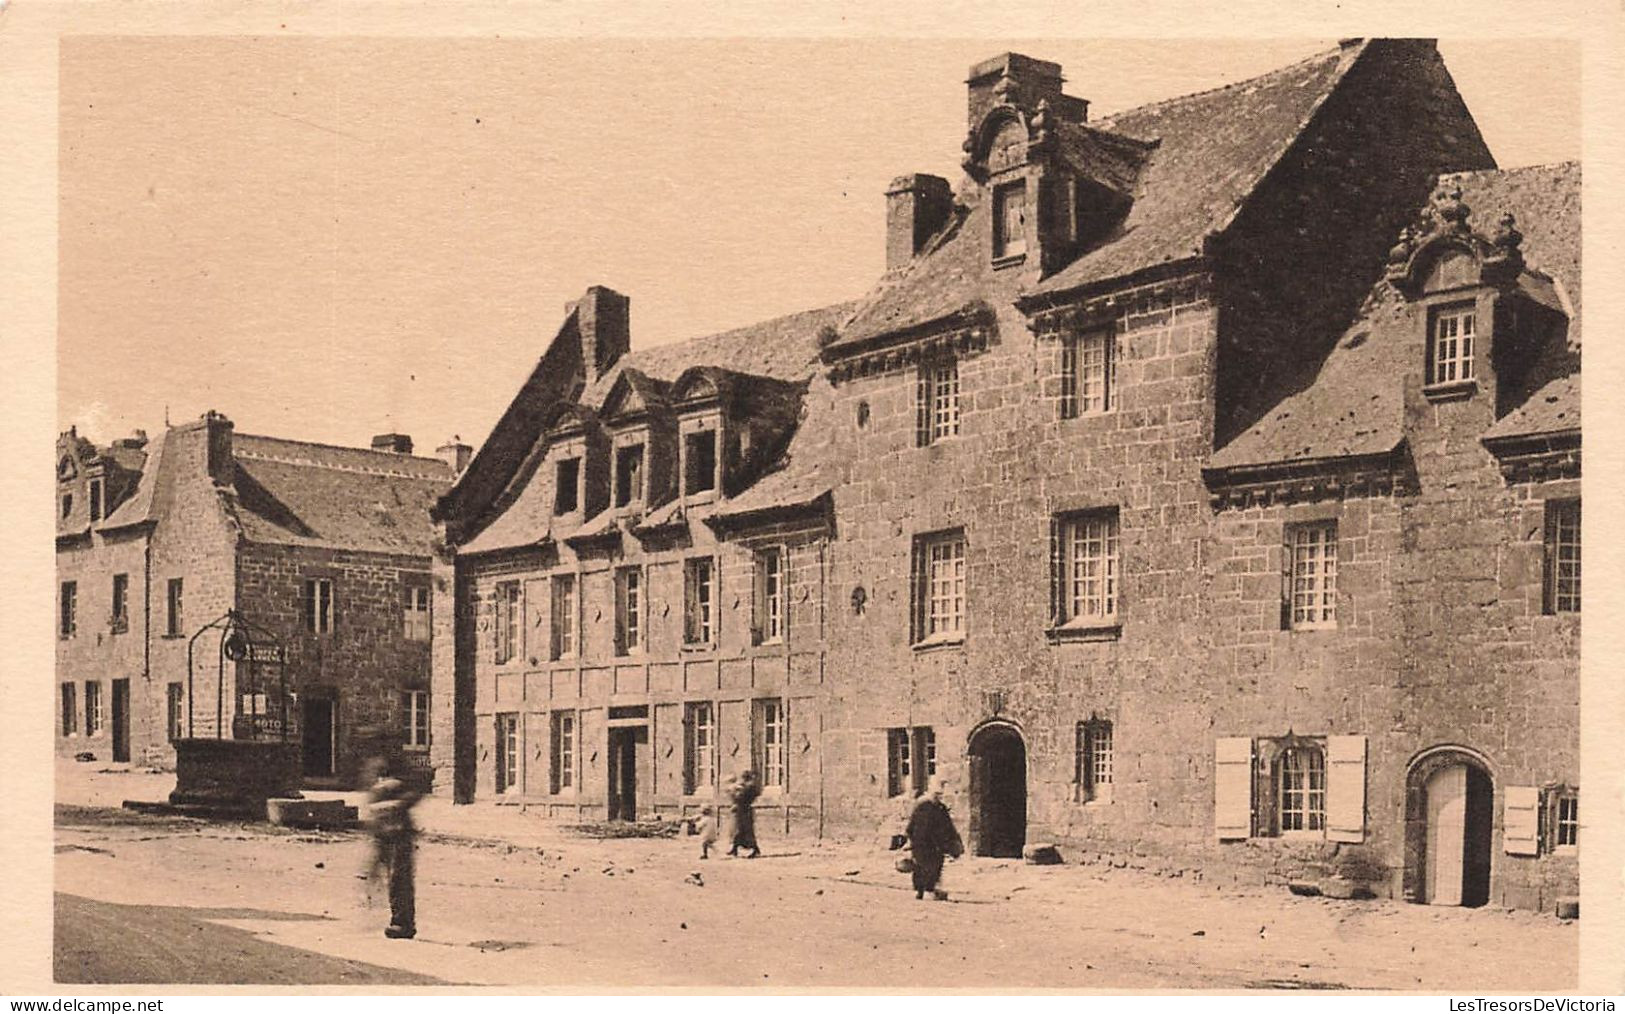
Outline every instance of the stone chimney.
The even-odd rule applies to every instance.
[[[130,437],[117,438],[114,442],[115,447],[137,450],[142,449],[148,444],[148,435],[144,429],[136,429]]]
[[[886,243],[886,267],[889,272],[900,269],[919,253],[926,241],[946,223],[953,210],[953,194],[947,179],[932,175],[914,174],[899,177],[893,180],[887,190]]]
[[[411,455],[413,448],[413,443],[409,435],[398,433],[386,433],[373,436],[371,442],[371,450],[406,455]]]
[[[210,409],[202,418],[202,424],[206,434],[206,465],[209,476],[216,485],[229,486],[235,481],[235,463],[233,453],[233,436],[234,424],[225,416]]]
[[[968,123],[973,130],[991,109],[1002,104],[1013,105],[1029,116],[1037,110],[1040,102],[1048,101],[1052,115],[1069,122],[1080,123],[1087,121],[1088,101],[1063,94],[1062,67],[1058,64],[1014,53],[1005,53],[974,65],[968,73]]]
[[[591,286],[574,306],[581,343],[583,368],[590,382],[602,378],[630,348],[629,298],[604,286]]]
[[[454,435],[448,441],[437,448],[436,456],[447,463],[451,469],[454,477],[461,474],[467,466],[472,455],[473,451],[472,447],[462,442],[460,436]]]

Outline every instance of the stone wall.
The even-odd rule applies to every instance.
[[[56,610],[61,610],[61,583],[71,581],[76,585],[76,624],[72,637],[60,637],[60,615],[57,620],[56,661],[53,691],[56,700],[52,711],[56,753],[65,757],[89,751],[101,762],[112,759],[113,681],[128,681],[133,709],[130,718],[132,760],[149,757],[167,741],[161,720],[155,729],[148,704],[145,675],[147,626],[146,603],[146,540],[144,532],[125,532],[106,537],[93,533],[56,548]],[[104,720],[96,736],[86,734],[86,682],[99,682]],[[121,630],[112,623],[113,578],[117,573],[127,576],[127,622]],[[72,682],[75,717],[71,734],[63,735],[61,684]]]

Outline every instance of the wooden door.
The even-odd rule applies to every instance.
[[[1467,768],[1458,764],[1443,769],[1430,776],[1426,784],[1426,811],[1427,817],[1425,894],[1427,903],[1438,905],[1461,905],[1467,823]]]
[[[128,762],[130,758],[130,681],[126,679],[112,680],[112,760],[116,762]]]

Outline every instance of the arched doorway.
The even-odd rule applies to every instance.
[[[1443,746],[1425,751],[1413,760],[1407,775],[1406,796],[1406,832],[1405,897],[1417,903],[1479,907],[1489,901],[1493,848],[1493,780],[1486,760],[1476,752],[1463,747]]]
[[[972,854],[983,856],[1020,857],[1025,843],[1026,821],[1026,748],[1019,731],[1012,724],[995,722],[983,725],[971,735],[968,750],[970,761],[970,833]]]

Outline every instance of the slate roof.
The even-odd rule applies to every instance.
[[[163,460],[167,434],[162,432],[150,441],[145,449],[137,483],[134,492],[98,525],[98,530],[116,529],[157,519],[153,507],[156,486],[163,471]]]
[[[1211,468],[1295,462],[1386,452],[1403,440],[1404,382],[1420,370],[1414,321],[1402,314],[1402,298],[1387,281],[1379,281],[1367,298],[1359,318],[1348,327],[1309,385],[1282,401],[1213,456]],[[1503,213],[1515,214],[1527,271],[1520,283],[1527,295],[1549,304],[1554,296],[1569,307],[1569,331],[1541,354],[1537,367],[1551,378],[1483,434],[1490,438],[1579,429],[1580,214],[1580,169],[1577,162],[1506,170],[1488,170],[1444,175],[1442,185],[1459,185],[1471,213],[1469,222],[1478,232],[1493,232]]]
[[[232,437],[236,473],[229,501],[245,538],[251,542],[423,555],[429,553],[435,534],[428,510],[451,483],[450,466],[438,459],[240,434]]]

